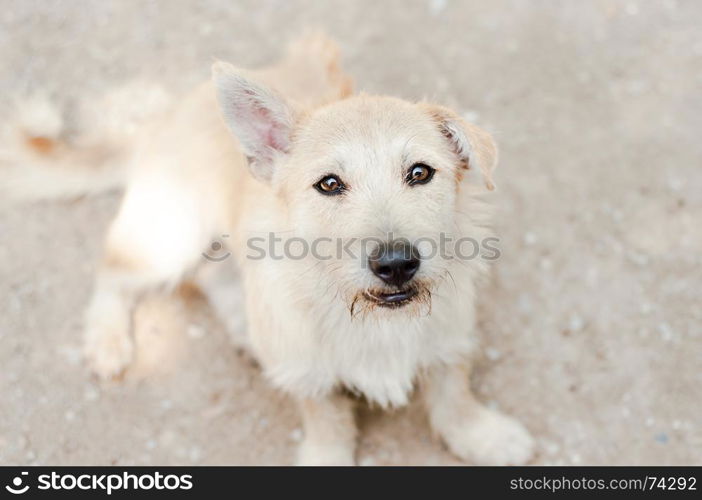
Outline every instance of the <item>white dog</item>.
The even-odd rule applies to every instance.
[[[322,37],[310,37],[295,44],[281,63],[257,72],[243,71],[220,61],[213,66],[213,82],[204,83],[140,135],[124,199],[107,237],[105,256],[87,316],[85,353],[93,371],[104,377],[115,376],[127,367],[135,354],[130,329],[132,311],[143,292],[165,284],[175,284],[203,261],[202,253],[216,236],[225,234],[244,282],[249,345],[271,383],[299,400],[306,433],[297,457],[300,464],[353,464],[356,433],[350,392],[384,407],[405,406],[416,387],[421,391],[433,427],[454,454],[474,464],[521,464],[531,459],[534,442],[521,423],[481,405],[471,393],[469,361],[473,347],[475,285],[487,265],[481,258],[459,259],[454,249],[431,256],[432,247],[444,237],[480,241],[489,236],[487,209],[476,197],[491,187],[497,153],[492,137],[444,107],[369,95],[350,96],[350,81],[338,70],[336,46]],[[315,255],[262,256],[252,242],[254,237],[267,238],[271,233],[315,245]],[[34,146],[51,150],[51,143],[34,142]],[[334,253],[340,241],[346,251]]]

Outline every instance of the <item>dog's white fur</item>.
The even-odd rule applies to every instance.
[[[533,440],[518,422],[478,404],[469,387],[469,359],[475,343],[473,335],[475,287],[486,266],[480,259],[469,261],[436,258],[423,260],[415,280],[425,288],[424,300],[394,309],[375,307],[361,293],[383,284],[355,258],[258,260],[246,259],[247,238],[276,232],[311,240],[318,238],[385,237],[390,231],[398,238],[438,237],[439,233],[479,240],[489,235],[489,212],[478,198],[485,185],[492,189],[491,173],[496,163],[496,147],[488,134],[440,106],[365,95],[351,96],[348,80],[338,69],[336,47],[320,36],[298,42],[281,64],[256,72],[241,71],[223,62],[213,65],[213,83],[204,84],[178,103],[172,112],[150,126],[142,136],[121,208],[108,233],[105,256],[86,319],[86,356],[93,370],[103,377],[115,376],[127,367],[135,354],[130,331],[131,313],[142,293],[164,284],[174,285],[203,260],[201,254],[216,235],[226,234],[244,282],[250,347],[271,382],[299,400],[306,434],[300,450],[300,464],[353,464],[356,432],[351,401],[339,391],[345,388],[385,407],[405,406],[416,385],[420,384],[432,426],[456,455],[470,462],[488,464],[520,464],[532,457]],[[329,172],[340,176],[350,188],[344,196],[323,196],[311,186]],[[403,182],[407,169],[419,161],[437,169],[433,180],[425,185],[410,187]]]

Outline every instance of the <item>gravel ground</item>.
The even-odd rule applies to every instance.
[[[323,28],[338,40],[359,89],[415,99],[427,96],[453,107],[495,133],[502,150],[495,199],[503,255],[480,299],[480,332],[485,353],[477,368],[476,389],[485,401],[521,418],[538,439],[538,464],[702,464],[702,140],[702,4],[694,1],[417,1],[92,1],[4,1],[0,1],[0,110],[5,114],[13,97],[43,90],[67,108],[69,121],[78,104],[135,78],[158,83],[176,93],[207,77],[213,57],[246,66],[269,62],[304,26]],[[265,385],[254,362],[232,348],[225,331],[202,300],[177,296],[153,297],[139,312],[139,361],[122,383],[101,385],[87,375],[80,358],[81,315],[88,297],[102,236],[120,198],[117,193],[65,203],[46,202],[20,207],[2,204],[0,213],[0,464],[290,464],[302,430],[292,400]],[[360,464],[434,464],[457,463],[430,434],[425,417],[415,406],[389,414],[363,410]]]

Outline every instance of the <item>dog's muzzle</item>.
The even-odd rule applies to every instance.
[[[417,294],[416,288],[408,285],[419,269],[421,261],[418,250],[406,240],[397,240],[384,244],[380,244],[371,254],[368,259],[369,266],[374,275],[381,279],[385,284],[392,287],[392,291],[365,291],[366,298],[379,305],[390,307],[398,307],[411,301]]]
[[[403,288],[405,284],[411,280],[418,270],[420,266],[420,256],[418,250],[407,241],[401,240],[396,240],[385,244],[379,245],[371,254],[368,259],[369,266],[372,272],[385,283],[399,289]]]

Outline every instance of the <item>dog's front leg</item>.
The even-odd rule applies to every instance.
[[[354,458],[357,432],[352,401],[345,396],[334,394],[319,398],[310,398],[301,400],[300,405],[305,433],[305,437],[298,451],[298,465],[354,465]]]
[[[462,459],[475,464],[496,465],[517,465],[527,463],[533,455],[534,441],[523,425],[513,418],[486,407],[477,401],[470,388],[468,367],[457,365],[450,366],[442,365],[430,370],[424,382],[424,397],[432,427],[441,437],[453,453]]]

